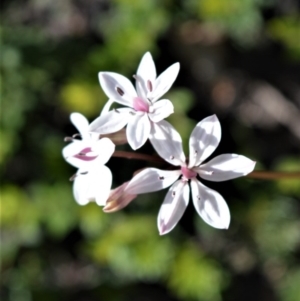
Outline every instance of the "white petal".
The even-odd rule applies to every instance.
[[[100,114],[100,116],[101,116],[109,112],[111,106],[114,102],[114,101],[113,99],[109,99],[104,106]]]
[[[141,146],[145,144],[145,143],[149,137],[151,128],[150,122],[148,117],[147,114],[143,113],[144,114],[136,114],[128,123],[126,131],[127,139],[129,144],[133,150],[135,150],[141,147]]]
[[[212,115],[204,119],[197,124],[192,133],[189,140],[189,147],[190,151],[189,162],[189,168],[200,165],[200,163],[213,153],[217,147],[220,141],[221,137],[221,128],[220,123],[216,115]]]
[[[207,180],[219,182],[220,181],[224,181],[232,179],[246,175],[251,172],[252,172],[255,166],[256,162],[255,162],[244,156],[235,154],[225,154],[218,156],[213,159],[205,164],[193,169],[198,172],[199,176]]]
[[[82,139],[88,139],[89,137],[89,123],[87,119],[82,114],[78,113],[73,113],[70,115],[70,119],[73,124],[77,129],[81,135]]]
[[[75,157],[74,156],[78,155],[81,151],[92,146],[92,144],[91,143],[87,143],[84,141],[81,140],[77,140],[69,144],[63,148],[62,153],[64,158],[67,162],[75,167],[80,168],[84,168],[89,165],[91,161],[85,161]]]
[[[115,150],[115,144],[108,138],[103,138],[99,140],[93,145],[92,150],[93,151],[98,154],[97,162],[100,164],[104,165],[111,157]]]
[[[151,107],[150,105],[151,114],[149,111],[148,115],[150,119],[154,122],[158,122],[166,118],[173,113],[174,113],[174,107],[170,100],[165,99],[155,102]]]
[[[182,142],[181,138],[179,134],[171,124],[164,120],[157,123],[152,123],[152,127],[151,132],[149,139],[157,153],[165,160],[171,164],[177,166],[185,164],[185,156],[183,152],[182,146]]]
[[[153,87],[156,77],[156,70],[154,62],[150,53],[148,52],[146,53],[145,53],[139,65],[136,76],[137,76],[136,83],[136,88],[139,96],[146,98],[149,91],[149,87],[147,86]]]
[[[131,180],[126,188],[126,192],[133,194],[138,194],[152,192],[161,190],[169,186],[175,182],[181,174],[181,170],[166,171],[154,168],[147,168],[140,172],[135,176]]]
[[[195,179],[192,179],[191,182],[192,196],[194,205],[196,210],[201,217],[206,223],[215,228],[224,229],[228,229],[230,221],[230,213],[227,204],[221,195],[217,192],[205,186]]]
[[[110,170],[105,166],[100,165],[95,168],[91,170],[86,174],[82,174],[78,173],[74,181],[73,189],[74,197],[78,204],[83,205],[87,204],[90,201],[95,200],[99,206],[104,206],[109,195],[111,187],[112,181],[112,175]]]
[[[180,66],[179,63],[176,63],[172,65],[161,74],[156,80],[154,84],[153,91],[151,94],[148,94],[148,98],[149,96],[153,103],[157,100],[168,91],[174,82],[177,77],[179,70]]]
[[[76,201],[79,205],[85,205],[90,201],[89,197],[86,197],[88,191],[89,183],[89,176],[86,174],[82,175],[78,174],[74,180],[73,187],[73,194]]]
[[[131,112],[133,112],[133,110],[128,108],[117,108],[119,109],[112,110],[100,116],[93,121],[90,125],[89,131],[96,132],[98,133],[103,134],[113,133],[118,131],[123,128],[127,124],[131,117]]]
[[[138,96],[137,95],[133,85],[132,84],[127,78],[122,75],[112,72],[100,72],[98,76],[99,76],[99,78],[100,84],[105,93],[109,98],[109,99],[113,99],[115,102],[128,106],[132,107],[133,99]]]
[[[112,174],[109,168],[105,166],[102,166],[98,168],[97,173],[99,176],[97,182],[96,180],[95,189],[95,197],[96,203],[100,206],[105,206],[105,205],[110,193],[112,182]]]
[[[183,181],[179,180],[172,185],[168,192],[160,209],[158,217],[158,227],[160,235],[165,234],[169,232],[175,227],[182,216],[188,204],[189,200],[189,193],[190,191],[188,183]]]

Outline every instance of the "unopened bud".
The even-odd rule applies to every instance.
[[[129,182],[125,182],[120,186],[112,190],[111,189],[110,195],[103,210],[104,212],[109,213],[115,212],[120,210],[127,206],[132,200],[136,198],[137,195],[129,194],[125,191],[126,187]]]
[[[120,145],[127,144],[126,131],[125,129],[121,129],[120,131],[114,133],[108,134],[102,134],[101,137],[102,138],[106,137],[110,139],[116,145]]]

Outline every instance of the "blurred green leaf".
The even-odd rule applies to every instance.
[[[172,266],[170,277],[168,283],[172,290],[182,298],[185,300],[209,300],[207,301],[221,300],[221,290],[223,286],[223,274],[221,269],[216,262],[204,256],[200,249],[190,242],[182,246],[178,252]]]

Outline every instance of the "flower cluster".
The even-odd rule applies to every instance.
[[[164,119],[174,112],[174,107],[169,99],[160,99],[171,87],[179,72],[179,63],[175,63],[157,77],[156,70],[151,54],[147,52],[143,57],[134,78],[136,83],[135,88],[127,78],[119,74],[111,72],[99,72],[100,85],[109,99],[99,117],[89,124],[85,117],[78,113],[72,113],[70,119],[80,133],[65,139],[72,142],[63,149],[63,155],[66,161],[79,169],[73,177],[74,181],[73,190],[75,200],[81,205],[85,205],[90,201],[94,201],[99,205],[104,207],[104,212],[112,212],[121,209],[131,202],[139,194],[157,191],[171,186],[163,202],[158,215],[158,228],[161,235],[170,232],[176,225],[182,216],[189,202],[190,190],[195,209],[205,222],[213,227],[221,229],[228,229],[230,221],[230,214],[227,204],[220,194],[202,184],[199,180],[203,179],[216,182],[229,180],[246,175],[254,170],[255,162],[243,156],[235,154],[226,154],[218,156],[208,162],[202,163],[216,150],[221,138],[221,126],[216,115],[209,116],[198,123],[192,132],[189,141],[189,155],[188,160],[183,151],[181,136],[172,125]],[[109,134],[115,133],[121,130],[126,126],[126,139],[133,150],[140,148],[148,139],[159,156],[174,167],[170,170],[162,170],[155,168],[146,168],[134,176],[131,180],[112,190],[112,173],[105,164],[115,152],[115,144],[108,138]],[[127,107],[110,109],[114,102]]]

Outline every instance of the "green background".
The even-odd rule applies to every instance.
[[[62,160],[63,138],[77,132],[68,119],[71,112],[81,112],[91,121],[98,116],[107,99],[97,80],[98,71],[114,71],[131,78],[146,50],[152,53],[159,73],[178,60],[181,65],[179,76],[166,97],[173,102],[176,111],[168,119],[182,135],[186,152],[190,132],[199,120],[216,113],[222,125],[222,141],[213,156],[223,153],[239,153],[257,161],[257,169],[300,171],[300,22],[298,1],[252,0],[166,0],[162,1],[98,0],[83,1],[13,0],[1,2],[1,146],[0,153],[1,175],[1,300],[8,301],[54,300],[87,301],[105,300],[114,301],[177,301],[181,300],[226,301],[270,300],[297,301],[300,295],[300,180],[283,180],[272,181],[243,178],[227,182],[205,184],[221,193],[229,205],[232,217],[230,228],[224,231],[211,228],[202,221],[190,203],[178,226],[167,236],[159,236],[156,224],[157,215],[166,191],[140,196],[122,211],[108,215],[93,203],[83,207],[77,205],[72,196],[72,183],[67,180],[76,170]],[[115,187],[130,179],[135,171],[146,166],[164,167],[148,162],[112,158],[108,164],[113,173]],[[139,151],[149,154],[155,153],[149,143]],[[118,146],[118,150],[130,150],[128,146]]]

